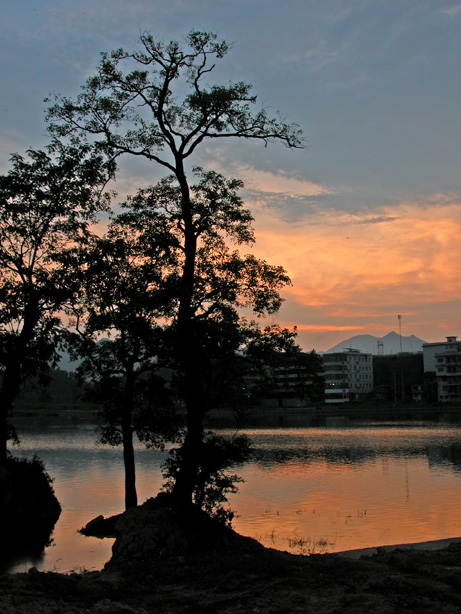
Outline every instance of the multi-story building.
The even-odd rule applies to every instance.
[[[254,398],[255,402],[268,407],[289,408],[295,407],[300,408],[310,405],[323,403],[323,395],[324,383],[321,357],[314,352],[297,354],[287,359],[283,353],[273,357],[271,364],[267,364],[254,371],[248,370],[243,376],[244,386],[248,399]]]
[[[372,354],[363,353],[359,350],[351,349],[345,349],[341,352],[328,353],[323,355],[325,385],[325,403],[332,404],[338,404],[353,401],[358,401],[364,399],[373,389],[373,359]]]
[[[443,402],[461,402],[461,342],[458,341],[456,336],[451,336],[446,338],[446,342],[429,343],[423,344],[423,349],[424,371],[427,378],[435,378],[437,386],[438,401]]]

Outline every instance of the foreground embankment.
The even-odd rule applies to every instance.
[[[150,500],[135,510],[109,521],[104,530],[117,535],[112,559],[103,571],[66,575],[36,572],[0,577],[0,611],[6,614],[68,614],[215,613],[231,614],[262,612],[270,614],[315,612],[319,614],[372,612],[378,614],[401,612],[459,612],[461,608],[461,543],[454,543],[440,550],[399,549],[387,552],[382,550],[371,556],[354,559],[339,555],[297,556],[265,548],[250,538],[244,538],[214,522],[197,510],[178,514],[168,501]]]

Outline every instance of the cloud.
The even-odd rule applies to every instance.
[[[257,199],[262,203],[267,202],[271,203],[274,198],[279,202],[285,198],[315,197],[336,193],[332,188],[324,184],[307,179],[293,176],[283,170],[264,170],[256,167],[251,164],[242,164],[229,159],[227,149],[218,147],[205,147],[203,153],[203,161],[205,166],[210,166],[215,170],[222,173],[226,176],[236,176],[245,183],[245,193],[251,195],[253,200]]]
[[[328,194],[332,191],[324,185],[313,182],[308,180],[291,177],[281,171],[277,173],[255,169],[249,166],[239,166],[236,168],[238,176],[242,178],[247,188],[265,193],[280,194],[295,196],[317,196],[323,194]]]
[[[377,215],[367,213],[354,215],[330,211],[318,216],[314,225],[304,220],[296,224],[285,224],[280,211],[251,208],[255,214],[256,240],[255,250],[257,255],[286,268],[294,284],[285,290],[286,306],[282,311],[284,319],[298,325],[300,331],[344,331],[349,330],[388,331],[396,313],[403,313],[407,326],[415,325],[419,330],[411,332],[424,338],[424,327],[438,330],[454,302],[459,307],[461,299],[461,278],[459,274],[461,254],[461,199],[449,194],[431,195],[419,202],[404,202],[388,207]],[[460,318],[448,318],[450,326]]]
[[[245,188],[240,192],[246,206],[260,210],[273,208],[278,210],[285,222],[296,222],[308,215],[310,223],[316,223],[317,216],[323,218],[324,211],[331,207],[335,207],[338,196],[338,192],[336,188],[321,182],[297,176],[279,169],[274,171],[258,168],[250,163],[243,164],[229,158],[229,153],[227,149],[220,147],[205,147],[201,161],[203,166],[212,168],[228,177],[233,176],[243,180]]]
[[[350,331],[363,330],[366,326],[347,326],[329,325],[303,324],[299,324],[296,328],[300,331],[305,331],[328,332],[334,331],[337,332]]]
[[[450,16],[456,15],[461,12],[461,4],[457,4],[452,6],[441,9],[441,13],[446,14]]]

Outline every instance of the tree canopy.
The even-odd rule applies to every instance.
[[[303,147],[303,133],[298,125],[284,122],[281,116],[260,104],[249,83],[239,82],[223,84],[209,84],[210,75],[215,69],[217,61],[222,60],[229,50],[229,45],[211,32],[191,31],[183,43],[176,41],[165,42],[157,40],[147,31],[140,36],[140,50],[132,52],[117,49],[109,53],[103,53],[95,74],[89,77],[76,100],[56,95],[47,100],[51,103],[48,113],[51,133],[59,138],[79,134],[81,138],[96,142],[101,150],[112,156],[129,153],[145,157],[166,167],[176,174],[186,158],[190,157],[201,143],[207,140],[236,137],[262,141],[266,144],[278,141],[291,148]]]
[[[151,236],[147,243],[153,246],[166,237],[177,251],[177,300],[170,330],[176,370],[181,374],[182,392],[187,412],[185,437],[182,444],[172,493],[179,504],[187,504],[193,498],[204,450],[203,416],[207,408],[206,384],[210,364],[216,362],[217,353],[228,356],[241,345],[242,321],[237,309],[248,306],[258,315],[276,312],[281,302],[279,291],[289,281],[282,268],[272,266],[251,256],[241,256],[229,250],[226,238],[242,244],[252,241],[251,216],[241,205],[235,193],[240,183],[225,180],[215,172],[195,171],[200,180],[191,187],[186,162],[203,142],[219,139],[241,138],[268,143],[279,142],[290,148],[303,148],[303,135],[298,125],[286,123],[281,116],[260,104],[250,85],[242,82],[209,83],[218,61],[224,58],[230,46],[211,32],[189,32],[184,42],[155,40],[147,31],[140,36],[140,49],[131,53],[121,49],[103,53],[95,74],[90,76],[75,99],[58,96],[51,97],[48,113],[49,129],[54,138],[60,142],[75,138],[90,144],[111,163],[124,154],[145,158],[171,172],[174,179],[166,178],[157,186],[140,193],[131,204],[149,219]],[[164,238],[158,235],[159,228],[166,232]]]
[[[113,167],[105,165],[100,157],[93,154],[88,146],[73,144],[58,149],[51,147],[46,151],[28,150],[28,158],[15,154],[11,157],[12,169],[0,179],[0,370],[3,375],[0,387],[0,409],[1,419],[0,440],[2,448],[0,459],[6,459],[6,442],[8,438],[7,418],[24,377],[46,368],[54,356],[60,323],[59,313],[65,303],[71,299],[74,288],[59,260],[71,244],[86,233],[89,222],[95,219],[96,212],[108,206],[108,195],[102,192]]]
[[[72,356],[80,361],[77,371],[82,380],[90,384],[87,396],[102,406],[101,424],[99,428],[100,440],[111,445],[122,444],[125,470],[125,508],[136,507],[137,501],[133,433],[149,447],[163,447],[166,440],[173,440],[177,436],[179,424],[174,413],[171,395],[164,381],[158,374],[157,358],[163,342],[163,329],[158,320],[171,314],[173,295],[168,289],[172,282],[164,279],[166,269],[171,268],[170,258],[164,249],[157,244],[146,246],[142,236],[122,224],[115,218],[102,238],[93,233],[67,254],[66,264],[78,281],[74,300],[67,310],[70,317],[70,325],[66,336]]]

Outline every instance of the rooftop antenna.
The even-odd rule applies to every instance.
[[[399,327],[400,346],[400,353],[402,353],[402,339],[401,326],[401,322],[402,316],[400,315],[398,315]]]
[[[383,355],[384,353],[383,346],[383,342],[382,338],[380,339],[378,339],[377,343],[378,351],[378,355]]]

